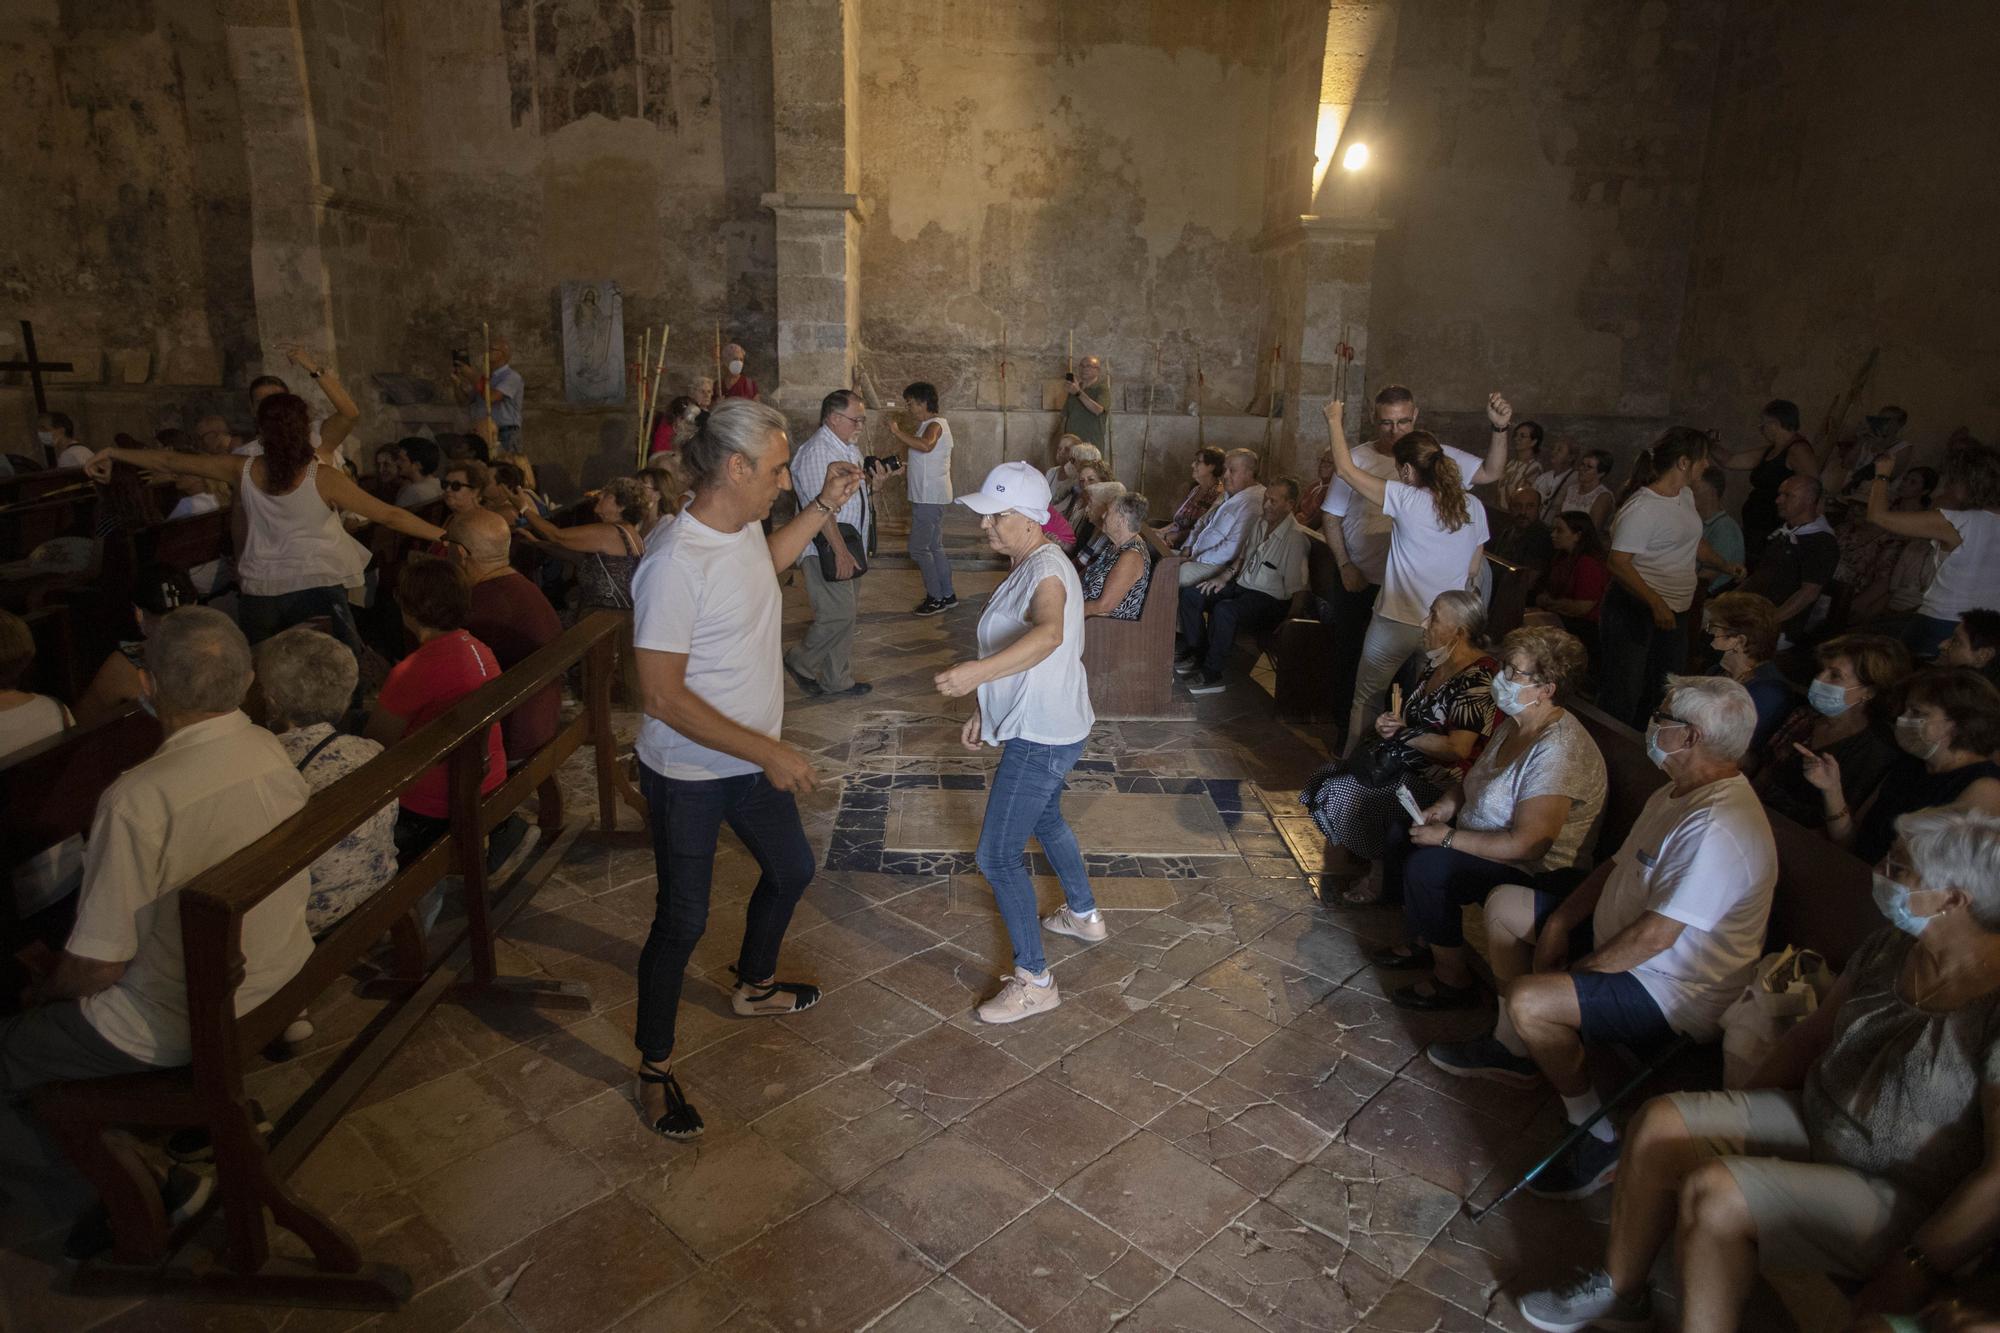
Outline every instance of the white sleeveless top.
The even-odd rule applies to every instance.
[[[1086,739],[1094,721],[1082,658],[1085,634],[1082,587],[1073,566],[1056,544],[1048,543],[1039,547],[1015,568],[989,598],[978,625],[977,644],[982,659],[1009,646],[1030,628],[1028,615],[1034,592],[1046,578],[1060,578],[1065,592],[1062,642],[1053,653],[1026,671],[978,686],[983,741],[997,745],[1016,738],[1048,745],[1069,745]]]
[[[1943,554],[1932,582],[1926,590],[1920,614],[1935,619],[1956,621],[1967,609],[2000,607],[2000,516],[1984,510],[1940,510],[1960,535],[1960,544],[1950,552]]]
[[[247,522],[244,549],[238,559],[238,583],[244,594],[266,596],[346,584],[367,565],[368,551],[345,532],[337,513],[319,497],[313,463],[298,486],[289,495],[271,495],[256,484],[251,475],[255,458],[246,458],[237,493]]]
[[[911,503],[932,504],[951,504],[954,499],[950,471],[950,460],[953,444],[950,426],[942,416],[936,416],[924,423],[924,428],[935,422],[941,429],[936,446],[928,453],[913,449],[907,451],[906,477],[908,498]],[[922,426],[916,433],[921,435]]]

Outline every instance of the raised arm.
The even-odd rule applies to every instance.
[[[233,483],[239,480],[244,464],[243,457],[232,455],[187,454],[168,450],[109,447],[98,451],[84,468],[86,475],[94,481],[105,482],[111,479],[113,463],[121,462],[147,470],[182,475],[194,475],[217,481]]]
[[[1866,516],[1868,522],[1893,535],[1939,542],[1947,552],[1956,549],[1962,539],[1958,531],[1940,510],[1898,512],[1891,510],[1888,484],[1894,468],[1885,471],[1879,459],[1869,485]]]
[[[893,434],[911,450],[921,453],[928,453],[934,450],[942,437],[942,426],[935,420],[928,422],[914,435],[903,430],[900,424],[891,416],[890,425]]]
[[[783,528],[769,535],[768,545],[774,569],[781,572],[793,565],[813,538],[823,531],[829,534],[835,533],[835,515],[862,483],[863,471],[850,462],[836,461],[828,466],[824,485],[814,499],[800,506],[797,516]]]
[[[523,520],[539,539],[568,550],[593,554],[623,556],[630,553],[614,523],[594,522],[565,528],[552,523],[534,510],[533,506],[516,500]]]
[[[1491,428],[1487,450],[1481,465],[1472,477],[1466,479],[1467,486],[1501,481],[1508,459],[1509,431],[1512,415],[1511,404],[1497,391],[1490,394],[1486,410]]]
[[[1336,399],[1328,402],[1324,410],[1328,422],[1337,475],[1355,491],[1378,506],[1383,504],[1386,493],[1386,482],[1362,469],[1356,464],[1344,432],[1344,401]]]
[[[307,373],[316,383],[334,410],[334,414],[320,425],[320,449],[335,453],[358,422],[359,409],[331,369],[322,368],[298,346],[285,348],[288,359]]]
[[[424,521],[411,511],[383,502],[362,489],[341,469],[325,464],[317,464],[315,479],[321,499],[335,508],[356,513],[391,530],[427,541],[441,540],[444,535],[443,529]]]

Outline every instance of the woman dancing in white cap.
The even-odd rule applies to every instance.
[[[977,692],[976,705],[960,736],[968,750],[990,743],[1003,747],[988,799],[975,861],[990,883],[1013,946],[1015,967],[997,995],[978,1006],[978,1018],[989,1023],[1011,1023],[1058,1007],[1059,993],[1046,961],[1039,931],[1045,929],[1096,943],[1107,936],[1079,846],[1060,808],[1065,777],[1080,755],[1094,720],[1083,663],[1085,595],[1071,563],[1041,529],[1049,515],[1050,491],[1046,479],[1030,465],[1016,462],[993,468],[979,491],[956,500],[981,515],[989,544],[1012,561],[1011,573],[989,598],[977,628],[978,660],[956,664],[935,677],[939,691],[950,698]],[[1035,892],[1023,860],[1029,836],[1039,840],[1063,887],[1067,905],[1038,922]]]

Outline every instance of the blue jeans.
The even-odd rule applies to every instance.
[[[792,794],[778,791],[762,772],[702,781],[670,779],[640,763],[641,791],[648,804],[656,864],[656,912],[638,962],[636,1045],[646,1060],[664,1061],[673,1051],[677,1011],[688,961],[705,931],[719,827],[726,821],[758,863],[762,873],[746,907],[744,934],[736,971],[745,980],[758,983],[774,975],[780,948],[795,906],[814,875],[815,865]]]
[[[319,616],[330,618],[334,634],[360,657],[361,645],[345,587],[336,584],[272,595],[238,594],[238,622],[249,643],[254,646],[284,630]]]
[[[1643,732],[1651,712],[1663,696],[1666,675],[1684,670],[1688,645],[1688,611],[1677,612],[1672,629],[1656,627],[1649,607],[1624,587],[1613,582],[1603,598],[1600,611],[1599,710]]]
[[[519,452],[522,430],[520,425],[496,426],[496,435],[499,449],[503,452]]]
[[[920,570],[926,595],[935,601],[955,596],[950,565],[942,538],[942,526],[949,504],[912,503],[908,553]]]
[[[1085,742],[1051,746],[1017,738],[1004,743],[1001,758],[994,775],[975,858],[977,866],[993,887],[996,903],[1013,944],[1015,966],[1038,975],[1046,969],[1035,893],[1023,855],[1030,835],[1037,839],[1057,874],[1071,910],[1081,914],[1095,910],[1094,898],[1078,842],[1059,808],[1067,774],[1082,753]]]

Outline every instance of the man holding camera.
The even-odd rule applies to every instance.
[[[837,509],[824,515],[820,531],[800,556],[814,620],[801,642],[785,654],[785,670],[808,696],[861,696],[873,687],[852,677],[851,660],[859,577],[866,572],[863,561],[872,521],[865,484]],[[828,394],[822,402],[819,428],[801,446],[791,462],[792,484],[802,512],[819,496],[832,463],[843,462],[863,468],[863,456],[856,444],[866,420],[865,404],[855,391],[844,389]]]
[[[1069,434],[1105,450],[1111,406],[1110,382],[1103,372],[1100,357],[1089,355],[1081,359],[1074,374],[1066,378],[1066,400],[1063,408],[1061,433]]]

